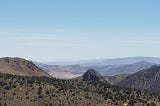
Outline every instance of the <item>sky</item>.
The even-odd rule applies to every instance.
[[[100,59],[109,58],[126,57],[141,56],[160,57],[160,1],[158,0],[90,0],[0,0],[0,57],[20,57],[36,61],[46,62],[51,61],[64,61],[79,60]]]

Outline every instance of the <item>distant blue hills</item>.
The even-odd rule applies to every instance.
[[[129,57],[121,58],[105,59],[96,59],[88,60],[72,61],[72,62],[70,61],[66,62],[68,61],[62,62],[64,61],[60,62],[56,62],[56,61],[51,62],[47,62],[44,64],[55,65],[73,65],[78,64],[87,66],[85,65],[87,65],[91,66],[96,64],[97,65],[119,65],[128,64],[132,64],[138,62],[143,61],[151,63],[160,64],[160,58],[156,57],[146,57],[140,56],[142,57]]]
[[[59,78],[67,78],[65,77],[73,78],[77,76],[79,76],[83,74],[89,69],[94,69],[101,74],[105,76],[111,76],[121,74],[132,74],[138,72],[138,71],[146,69],[154,65],[160,65],[160,58],[152,57],[128,57],[126,58],[105,59],[99,59],[89,60],[70,62],[57,62],[39,63],[34,63],[48,73],[52,75],[59,75],[58,79]]]

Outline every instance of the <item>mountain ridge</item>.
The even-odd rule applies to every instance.
[[[118,66],[120,65],[111,65],[97,66],[97,65],[90,67],[86,67],[79,65],[75,64],[75,65],[64,66],[56,65],[52,65],[40,64],[36,63],[37,66],[43,70],[51,75],[51,76],[62,79],[70,79],[81,76],[82,75],[86,72],[86,70],[90,69],[94,69],[98,72],[104,76],[111,76],[121,74],[131,74],[141,70],[146,69],[154,65],[155,64],[143,61],[141,61],[136,63],[123,65]]]
[[[160,86],[160,66],[155,65],[147,69],[139,71],[139,72],[132,74],[128,76],[118,83],[117,83],[118,85],[130,88],[145,90],[148,90],[154,92],[160,92],[160,88],[159,90]]]
[[[26,76],[46,76],[48,77],[51,76],[38,67],[33,63],[32,62],[22,58],[14,57],[3,57],[5,58],[0,58],[0,73],[4,73],[4,74],[6,73],[15,75]]]
[[[131,64],[141,61],[146,61],[152,63],[160,64],[160,58],[158,57],[153,57],[141,56],[138,56],[134,57],[125,57],[119,58],[103,59],[94,59],[86,60],[72,61],[68,61],[62,62],[64,61],[58,62],[42,62],[43,64],[54,65],[64,65],[62,66],[66,65],[70,65],[79,64],[83,66],[91,66],[96,64],[99,63],[99,65],[106,65],[106,64],[110,65],[114,65],[119,64],[117,65],[122,64]]]
[[[90,69],[88,70],[84,73],[82,77],[83,77],[84,80],[93,81],[105,81],[105,78],[104,80],[103,76],[93,69]]]

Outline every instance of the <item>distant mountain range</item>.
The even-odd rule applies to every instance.
[[[63,79],[69,79],[77,77],[83,75],[86,71],[86,70],[90,69],[94,69],[98,72],[104,76],[112,76],[120,74],[132,74],[141,70],[146,69],[154,65],[159,64],[160,64],[160,58],[148,57],[129,57],[127,58],[108,59],[104,59],[83,61],[79,62],[79,64],[67,65],[49,65],[37,63],[34,63],[38,66],[43,70],[45,71],[54,77],[60,78]]]
[[[64,61],[60,62],[46,62],[42,64],[55,65],[61,65],[65,66],[78,64],[82,66],[89,67],[87,66],[91,67],[90,66],[100,65],[104,66],[102,65],[118,65],[131,64],[142,61],[145,61],[151,63],[160,64],[160,58],[154,57],[128,57],[124,58],[120,58],[106,59],[99,59],[85,60],[75,61],[69,62],[71,61],[66,62],[68,61],[62,62]]]
[[[4,58],[0,58],[0,73],[4,73],[16,75],[25,76],[38,76],[36,77],[45,76],[49,76],[47,77],[51,76],[49,74],[45,72],[41,69],[35,65],[35,64],[30,61],[20,58],[13,58],[8,57]]]
[[[141,62],[137,62],[135,63],[129,64],[118,66],[114,66],[114,65],[109,68],[107,67],[108,68],[103,67],[102,69],[102,67],[98,68],[95,67],[94,69],[98,70],[101,74],[111,76],[121,74],[131,74],[137,72],[141,70],[146,69],[156,64],[152,63],[151,63],[144,61],[139,61]]]

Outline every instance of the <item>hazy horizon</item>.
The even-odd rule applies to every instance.
[[[160,59],[160,57],[145,56],[134,56],[124,57],[120,57],[106,58],[98,58],[84,59],[79,59],[65,60],[56,60],[44,61],[34,60],[29,58],[21,57],[15,56],[17,57],[11,56],[7,56],[5,57],[0,57],[1,58],[8,58],[6,57],[13,58],[20,58],[35,62],[36,64],[36,62],[39,63],[45,63],[43,64],[47,63],[46,64],[58,63],[62,64],[60,63],[64,64],[62,63],[67,64],[72,64],[73,62],[74,66],[76,64],[90,62],[94,62],[95,61],[96,62],[104,60],[111,60],[126,59],[137,59],[135,58],[139,59],[142,59],[143,62],[144,61],[146,60],[143,60],[143,58],[145,59],[149,58],[147,59],[151,58],[149,59]]]
[[[125,0],[119,1],[108,1],[104,0],[98,1],[89,0],[87,1],[83,0],[79,1],[68,0],[56,1],[49,1],[33,0],[23,1],[15,0],[10,2],[6,1],[0,1],[0,12],[1,10],[0,19],[0,43],[0,47],[1,51],[0,53],[0,57],[19,57],[37,61],[45,62],[56,61],[71,61],[80,60],[101,59],[131,57],[143,56],[148,57],[160,57],[159,45],[160,43],[160,16],[159,12],[160,8],[160,1],[157,0],[153,1],[139,0],[129,1]]]

